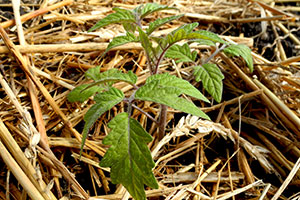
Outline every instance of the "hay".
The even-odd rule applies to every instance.
[[[148,102],[140,102],[134,106],[133,116],[154,136],[154,142],[149,145],[156,164],[153,170],[159,184],[159,189],[146,188],[146,194],[149,199],[278,199],[297,198],[297,190],[300,186],[299,158],[300,118],[300,75],[299,8],[296,3],[285,1],[244,1],[230,0],[183,1],[177,0],[157,2],[177,7],[179,11],[170,10],[161,12],[145,20],[150,21],[154,18],[168,16],[180,13],[186,13],[183,18],[165,26],[156,32],[156,36],[162,36],[185,23],[200,22],[199,28],[216,32],[225,40],[235,43],[245,44],[252,48],[255,67],[255,72],[251,74],[241,59],[228,57],[221,52],[214,60],[225,74],[223,101],[219,104],[205,104],[194,100],[214,121],[206,121],[169,109],[167,118],[169,123],[164,136],[160,141],[156,141],[157,129],[155,122],[158,118],[159,105]],[[127,199],[131,197],[121,185],[115,186],[110,183],[109,170],[98,165],[107,148],[101,141],[108,132],[107,123],[125,107],[122,103],[100,117],[88,137],[81,160],[79,154],[84,114],[93,103],[92,98],[81,104],[68,102],[66,96],[73,88],[85,82],[84,71],[101,64],[101,72],[115,67],[124,71],[133,70],[138,76],[137,85],[142,85],[149,75],[146,65],[146,58],[139,44],[128,44],[114,49],[103,58],[101,56],[111,39],[125,33],[121,25],[111,25],[91,33],[86,33],[89,28],[112,11],[112,7],[132,8],[147,1],[109,1],[81,0],[69,1],[37,1],[21,4],[22,14],[12,7],[19,8],[18,1],[14,1],[10,4],[0,4],[1,13],[0,22],[0,57],[0,85],[0,150],[2,171],[0,177],[0,199],[25,199],[27,195],[32,199],[76,199],[80,198],[101,199]],[[161,64],[161,71],[170,73],[189,80],[202,91],[202,86],[189,78],[192,72],[191,66],[178,64],[168,60]],[[200,61],[209,56],[211,49],[203,45],[190,47],[198,51]],[[116,87],[127,93],[131,93],[132,87],[119,82]]]

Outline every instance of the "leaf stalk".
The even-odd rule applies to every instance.
[[[132,104],[132,107],[138,110],[144,114],[150,119],[157,124],[160,123],[148,113],[140,108],[134,104]]]
[[[170,45],[169,45],[164,49],[163,50],[158,59],[155,67],[154,74],[157,74],[158,73],[158,69],[160,64],[163,59],[166,52],[172,45],[171,43]]]
[[[202,64],[202,65],[207,63],[212,60],[215,56],[225,48],[227,47],[227,44],[223,44],[220,48],[218,48],[205,60]]]

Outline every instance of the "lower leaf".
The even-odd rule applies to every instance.
[[[140,100],[156,102],[157,103],[163,104],[180,111],[204,118],[205,119],[211,119],[192,102],[178,96],[182,93],[182,92],[180,88],[172,87],[163,87],[159,84],[159,80],[154,80],[147,84],[146,84],[138,89],[135,95],[135,98]]]
[[[75,88],[67,95],[68,101],[73,102],[78,101],[83,102],[96,93],[99,92],[103,91],[105,89],[102,87],[97,85],[95,86],[89,87],[93,84],[83,84]]]
[[[120,113],[108,123],[108,127],[112,130],[110,132],[103,141],[103,144],[107,145],[111,145],[100,163],[101,167],[111,167],[111,179],[113,184],[122,184],[128,191],[135,200],[143,200],[147,198],[144,191],[144,184],[145,184],[153,188],[158,188],[158,185],[152,171],[152,169],[155,165],[152,159],[150,151],[147,146],[147,143],[151,142],[152,138],[135,119],[129,118],[127,113]]]
[[[87,112],[84,117],[85,125],[84,125],[81,148],[81,152],[85,143],[87,136],[89,130],[98,118],[104,113],[123,100],[124,96],[123,92],[120,90],[112,87],[107,91],[100,93],[99,93],[93,98],[96,102]]]
[[[210,63],[207,63],[202,66],[195,66],[194,69],[194,73],[193,73],[197,82],[202,81],[203,85],[203,86],[214,99],[218,102],[222,101],[221,100],[223,88],[223,84],[222,79],[224,79],[224,77],[222,73],[218,67],[214,64]]]
[[[240,56],[244,59],[246,63],[250,70],[250,72],[253,72],[253,59],[251,54],[251,50],[248,46],[241,44],[235,45],[233,44],[223,50],[227,55]]]
[[[192,51],[187,43],[185,43],[185,44],[181,46],[179,45],[174,45],[170,47],[167,51],[165,56],[170,58],[177,59],[176,62],[176,63],[183,62],[194,62],[196,58],[197,54],[197,52],[196,51]]]

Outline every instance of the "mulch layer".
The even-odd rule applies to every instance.
[[[155,164],[153,171],[159,183],[159,189],[145,188],[147,199],[165,199],[174,200],[183,199],[232,200],[245,199],[259,200],[268,199],[300,199],[300,28],[300,2],[296,0],[196,0],[186,1],[182,0],[166,1],[162,0],[154,2],[179,8],[160,12],[146,18],[144,26],[155,19],[180,14],[185,15],[179,20],[165,25],[155,32],[155,36],[163,36],[185,23],[199,22],[197,29],[207,30],[219,34],[224,40],[240,44],[244,44],[251,48],[254,62],[254,73],[250,72],[242,58],[231,58],[221,53],[213,59],[225,76],[222,101],[209,104],[192,99],[213,121],[208,121],[173,110],[168,108],[168,124],[165,135],[162,140],[158,141],[156,124],[140,111],[134,110],[133,115],[155,139],[149,145]],[[122,185],[111,184],[109,169],[100,167],[99,164],[108,147],[102,144],[102,140],[108,133],[107,123],[120,112],[124,111],[124,104],[120,103],[100,117],[89,133],[81,159],[79,155],[84,115],[94,102],[92,98],[82,103],[70,103],[67,99],[67,94],[75,87],[87,82],[84,75],[85,71],[101,64],[101,72],[115,67],[125,72],[132,70],[138,77],[137,85],[142,85],[150,74],[147,68],[146,57],[140,45],[132,43],[115,48],[102,58],[101,56],[111,39],[126,33],[120,24],[108,26],[90,33],[87,32],[95,23],[112,12],[113,7],[131,9],[142,3],[152,2],[135,0],[120,1],[116,0],[54,0],[50,1],[22,0],[20,7],[17,1],[0,0],[0,168],[0,199],[43,199],[47,200],[64,199],[129,199],[130,196]],[[167,59],[160,65],[160,70],[186,79],[212,100],[201,84],[191,79],[192,65],[177,63]],[[151,102],[138,102],[137,106],[157,119],[159,114],[159,105]],[[206,59],[213,50],[204,45],[190,46],[198,52],[197,64]],[[114,85],[126,94],[131,94],[132,87],[122,82]]]

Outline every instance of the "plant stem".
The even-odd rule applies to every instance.
[[[161,62],[164,57],[164,56],[166,52],[173,44],[169,44],[162,52],[158,59],[155,67],[154,74],[157,74],[158,73],[158,69]]]
[[[129,97],[128,105],[127,109],[128,117],[127,121],[128,123],[127,129],[128,133],[128,146],[132,145],[131,144],[131,134],[130,129],[131,131],[130,125],[130,121],[132,110],[132,106],[134,99],[134,97],[135,91],[134,94]],[[131,158],[131,153],[128,147],[128,153],[130,160]]]
[[[164,137],[166,125],[167,115],[167,106],[162,104],[160,104],[160,113],[158,126],[159,128],[158,136],[158,140],[160,140]],[[154,74],[156,74],[158,73],[158,69],[160,64],[163,59],[166,52],[172,45],[168,45],[162,52],[158,59],[155,67]]]
[[[134,104],[132,104],[132,107],[138,110],[144,114],[150,119],[157,124],[160,123],[148,113],[143,110]]]
[[[151,62],[150,57],[146,51],[147,50],[144,50],[147,58],[147,62],[148,68],[150,72],[151,75],[155,74],[154,73],[152,66],[152,60]]]
[[[159,124],[158,127],[159,125],[159,130],[157,139],[160,140],[164,137],[166,125],[167,117],[167,106],[162,104],[161,103],[160,112]]]
[[[151,75],[155,74],[154,73],[152,66],[153,63],[148,52],[147,52],[145,48],[143,48],[146,56],[147,58],[147,62],[148,68],[150,72]],[[142,30],[141,18],[140,20],[139,16],[136,16],[136,21],[137,27],[138,25],[141,29]]]

